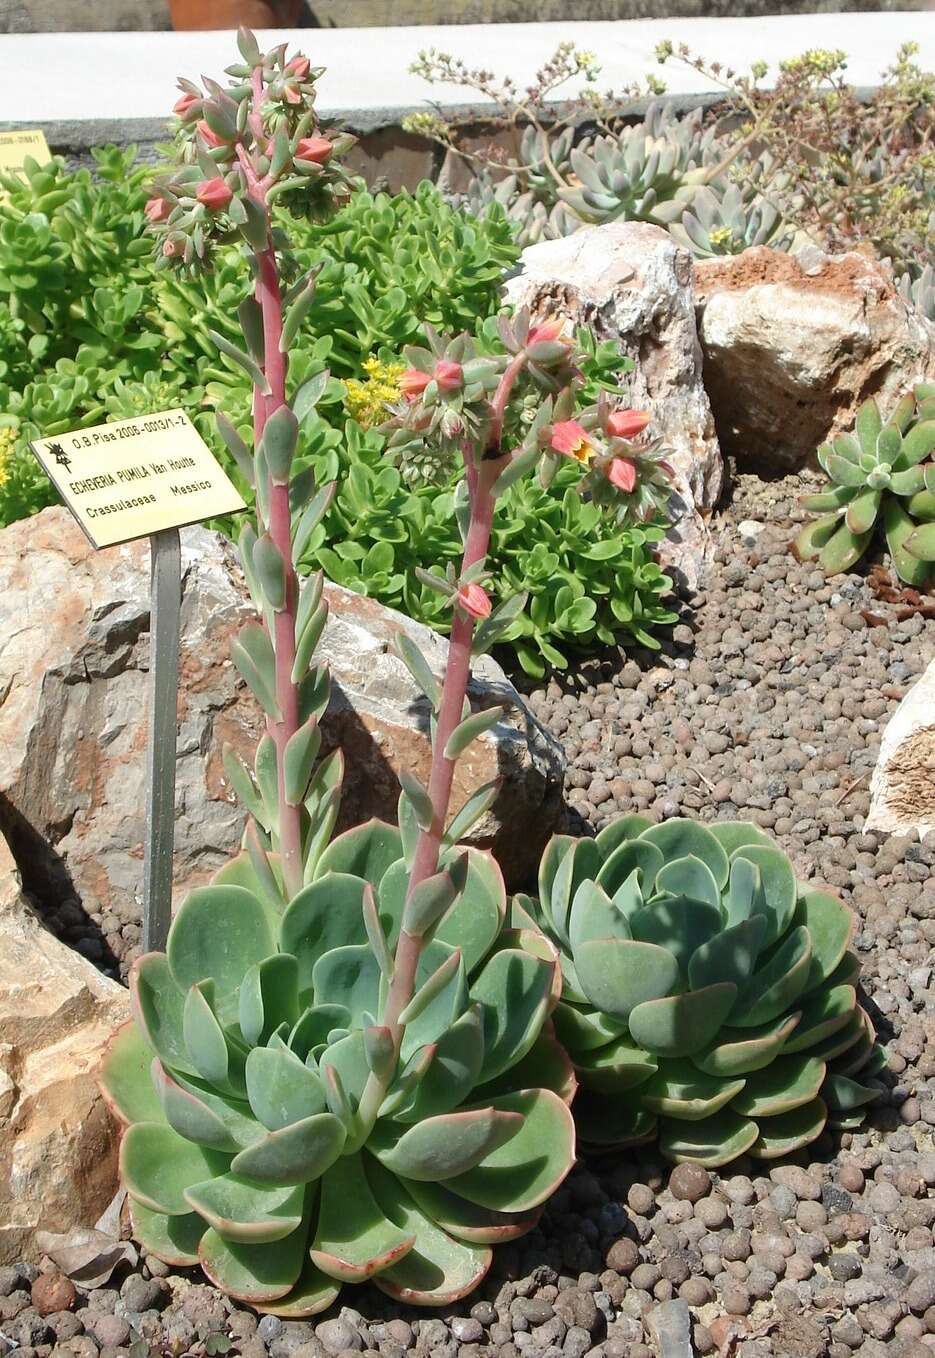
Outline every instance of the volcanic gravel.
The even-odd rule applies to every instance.
[[[400,1358],[406,1353],[468,1358],[651,1358],[661,1302],[689,1313],[693,1353],[755,1358],[935,1358],[935,989],[932,984],[935,935],[935,837],[885,838],[862,830],[882,730],[895,705],[935,653],[935,622],[878,602],[863,575],[826,578],[790,557],[797,479],[771,483],[740,477],[730,507],[714,524],[718,560],[704,592],[685,600],[683,617],[661,652],[587,665],[531,694],[533,709],[566,746],[570,821],[596,829],[620,812],[750,819],[773,833],[804,879],[830,884],[855,910],[867,1005],[890,1059],[865,1131],[822,1139],[782,1165],[739,1160],[718,1174],[688,1164],[671,1170],[648,1149],[578,1166],[551,1202],[537,1231],[497,1250],[483,1287],[459,1304],[436,1312],[400,1307],[373,1288],[347,1289],[333,1313],[301,1323],[258,1316],[152,1258],[116,1273],[107,1287],[70,1293],[66,1281],[25,1266],[0,1267],[0,1356],[15,1347],[20,1358],[117,1358],[216,1352],[221,1334],[243,1358]]]

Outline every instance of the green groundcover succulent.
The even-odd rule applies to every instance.
[[[102,1085],[109,1105],[124,1125],[120,1158],[136,1239],[171,1265],[200,1265],[215,1285],[260,1309],[294,1317],[327,1308],[344,1283],[371,1279],[391,1295],[415,1304],[446,1305],[471,1290],[489,1267],[492,1243],[521,1235],[538,1221],[542,1204],[573,1164],[574,1132],[568,1106],[575,1084],[569,1061],[545,1026],[556,995],[557,957],[535,932],[505,928],[506,892],[497,864],[480,850],[447,851],[447,866],[404,903],[410,868],[399,829],[372,821],[338,836],[319,856],[313,879],[284,909],[280,889],[261,881],[245,852],[188,897],[173,922],[165,953],[147,953],[134,964],[131,987],[134,1022],[119,1031],[104,1062]],[[393,951],[403,923],[408,931],[433,931],[424,951],[395,1074],[386,1072],[388,1030],[378,1025]],[[364,1090],[373,1071],[388,1090],[372,1120],[363,1114]]]
[[[592,1148],[608,1149],[655,1138],[667,1159],[720,1167],[744,1152],[767,1159],[785,1155],[814,1140],[827,1125],[849,1129],[859,1125],[876,1089],[861,1082],[884,1064],[870,1021],[856,999],[858,960],[848,949],[854,917],[832,894],[797,883],[791,863],[769,837],[751,823],[733,822],[706,826],[681,818],[656,825],[633,814],[609,824],[594,840],[554,836],[544,853],[539,874],[539,898],[516,897],[512,922],[538,922],[560,951],[564,990],[553,1019],[557,1035],[570,1054],[581,1089],[574,1105],[580,1138]]]
[[[930,583],[935,555],[935,461],[929,461],[935,448],[935,384],[921,384],[900,400],[885,422],[874,398],[863,403],[857,413],[855,432],[843,434],[818,448],[817,457],[831,484],[827,490],[802,497],[802,507],[819,515],[798,534],[793,549],[801,560],[815,560],[830,575],[851,569],[867,550],[881,524],[897,575],[910,586],[923,587]]]

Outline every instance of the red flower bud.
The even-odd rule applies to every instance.
[[[526,342],[527,348],[537,343],[545,341],[565,340],[566,320],[558,318],[551,317],[530,329]]]
[[[630,409],[619,409],[612,412],[607,418],[607,430],[612,436],[624,439],[633,438],[645,429],[652,417],[646,412]]]
[[[196,129],[205,143],[211,148],[216,148],[228,145],[224,139],[214,132],[205,120],[201,119],[196,124]]]
[[[401,374],[399,381],[400,390],[407,400],[412,402],[420,397],[431,380],[430,375],[415,368],[409,368]]]
[[[572,457],[582,462],[588,462],[593,450],[586,431],[576,420],[560,421],[552,426],[550,444],[553,450],[563,455]]]
[[[201,103],[201,99],[195,95],[187,92],[182,94],[178,100],[173,104],[173,112],[181,119],[185,120],[192,112],[196,107],[200,107]]]
[[[217,212],[226,208],[233,198],[233,193],[222,177],[218,176],[210,180],[203,181],[198,187],[196,196],[199,202],[213,212]]]
[[[155,196],[146,201],[144,208],[145,216],[150,223],[156,223],[165,220],[170,214],[172,210],[171,204],[164,198],[160,196]]]
[[[300,139],[296,149],[296,158],[323,165],[331,156],[333,149],[333,143],[326,138],[317,136]]]
[[[434,379],[440,391],[449,392],[459,390],[463,384],[463,372],[461,364],[448,360],[440,360],[435,364]]]
[[[635,489],[637,482],[637,467],[632,460],[620,457],[614,457],[611,461],[607,470],[607,479],[618,489],[626,493],[630,493]]]
[[[286,71],[300,80],[305,80],[309,74],[310,68],[310,61],[308,57],[302,56],[296,56],[289,61],[286,66]]]
[[[475,582],[460,586],[456,597],[457,605],[465,612],[475,619],[481,620],[489,617],[492,609],[491,601],[485,590]]]

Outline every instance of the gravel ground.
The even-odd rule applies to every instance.
[[[905,691],[935,652],[935,620],[908,619],[870,627],[862,612],[895,619],[861,575],[826,579],[790,558],[796,479],[768,484],[743,476],[716,527],[719,562],[708,591],[686,602],[684,616],[662,654],[591,665],[530,695],[535,710],[566,745],[570,814],[596,828],[620,812],[751,819],[773,832],[802,877],[834,886],[856,911],[868,1006],[890,1055],[885,1094],[861,1133],[825,1137],[789,1162],[771,1168],[743,1159],[717,1175],[689,1165],[672,1170],[647,1152],[577,1167],[532,1235],[495,1251],[493,1269],[482,1288],[455,1308],[436,1313],[400,1307],[372,1288],[344,1291],[347,1308],[305,1323],[262,1319],[152,1258],[116,1274],[107,1287],[76,1294],[68,1280],[23,1266],[0,1269],[0,1355],[17,1345],[19,1358],[117,1358],[216,1352],[219,1333],[245,1358],[354,1358],[358,1354],[400,1358],[407,1352],[465,1358],[651,1358],[659,1304],[674,1300],[690,1320],[694,1353],[754,1358],[935,1358],[935,988],[932,983],[935,936],[935,839],[884,838],[861,830],[882,727]]]

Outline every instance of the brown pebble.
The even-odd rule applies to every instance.
[[[72,1309],[76,1303],[77,1295],[74,1285],[64,1274],[56,1271],[39,1275],[31,1285],[31,1301],[39,1315],[46,1316]]]
[[[655,1203],[655,1195],[648,1185],[640,1183],[636,1183],[631,1186],[627,1196],[627,1203],[631,1210],[639,1215],[647,1216],[653,1211]]]
[[[618,1273],[628,1276],[638,1264],[640,1259],[639,1250],[635,1242],[625,1237],[614,1242],[608,1251],[606,1257],[607,1266]]]
[[[859,1167],[852,1163],[846,1163],[840,1166],[837,1177],[839,1185],[852,1194],[862,1194],[865,1182],[865,1177]]]
[[[678,1165],[672,1172],[669,1182],[669,1189],[675,1199],[687,1201],[694,1204],[707,1195],[711,1186],[710,1173],[701,1165],[686,1162]]]

